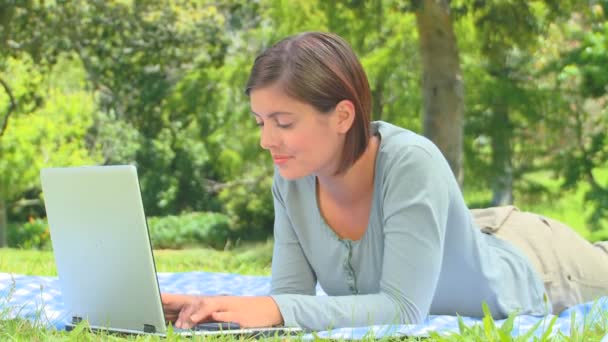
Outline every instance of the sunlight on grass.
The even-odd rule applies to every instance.
[[[251,244],[228,251],[220,251],[209,249],[165,250],[155,250],[154,254],[157,265],[158,272],[176,272],[199,271],[227,273],[234,273],[250,275],[270,275],[270,271],[272,252],[272,241],[261,244]]]
[[[9,273],[33,275],[53,276],[57,276],[55,263],[52,251],[25,250],[4,248],[0,250],[0,272]]]
[[[158,250],[154,252],[159,272],[179,272],[196,271],[225,272],[258,275],[268,275],[270,271],[270,262],[272,250],[272,242],[267,242],[242,246],[226,251],[206,249],[171,250]],[[70,332],[45,329],[41,324],[27,320],[8,317],[6,311],[1,311],[6,298],[0,298],[0,340],[36,341],[57,340],[80,341],[102,340],[119,341],[188,341],[193,339],[173,335],[164,340],[153,336],[121,336],[102,333],[92,333],[85,324]],[[487,311],[485,318],[478,325],[468,326],[461,324],[459,332],[446,335],[434,333],[426,341],[526,341],[531,340],[532,332],[521,331],[519,336],[512,340],[511,335],[515,330],[512,317],[498,327]],[[0,249],[0,272],[23,274],[52,275],[56,274],[52,253],[47,251]],[[547,322],[537,326],[542,332],[537,341],[599,341],[608,331],[608,313],[599,311],[592,320],[586,319],[583,324],[574,324],[576,318],[572,317],[572,337],[561,334],[551,334],[551,323]],[[231,341],[244,340],[226,336],[210,338],[196,337],[193,341]],[[400,337],[399,340],[418,341],[422,339],[411,337]],[[374,340],[373,335],[362,339],[366,341]],[[283,340],[278,337],[263,340]],[[382,338],[381,341],[393,340],[393,338]],[[290,339],[299,340],[301,336]]]
[[[158,272],[177,272],[198,271],[236,273],[254,275],[269,275],[272,250],[272,241],[261,243],[246,244],[226,251],[220,251],[207,248],[179,250],[154,250],[155,259]],[[120,336],[101,333],[91,333],[85,325],[70,332],[50,330],[43,328],[42,324],[22,319],[12,319],[5,308],[8,298],[0,298],[0,341],[12,340],[23,341],[65,340],[72,341],[123,341],[127,340],[136,341],[192,340],[197,341],[232,341],[239,340],[232,337],[219,337],[207,338],[197,337],[193,339],[173,336],[167,339],[151,336]],[[0,249],[0,272],[18,274],[52,276],[56,276],[56,268],[52,251],[23,250],[15,249]],[[272,338],[268,340],[282,340]]]
[[[263,243],[249,244],[227,251],[221,251],[205,248],[178,250],[159,250],[153,251],[158,272],[179,272],[198,271],[228,273],[236,273],[250,275],[269,275],[272,255],[272,241]],[[11,249],[0,249],[0,272],[17,274],[51,276],[57,276],[55,263],[52,251],[46,251]]]
[[[245,244],[225,250],[217,250],[206,248],[196,248],[180,250],[155,250],[154,255],[158,272],[181,272],[198,271],[255,275],[270,275],[272,250],[272,240],[262,243]],[[461,324],[459,333],[439,334],[434,332],[424,341],[527,341],[533,339],[537,341],[600,341],[608,332],[608,312],[598,311],[593,320],[585,319],[581,325],[573,315],[570,335],[551,333],[552,321],[547,321],[527,332],[520,331],[517,337],[511,337],[514,331],[513,315],[499,327],[487,313],[481,323],[471,326]],[[116,341],[203,341],[235,341],[240,340],[226,336],[206,338],[201,337],[185,338],[173,335],[166,339],[150,336],[121,336],[102,333],[92,333],[85,324],[70,332],[45,329],[40,323],[9,317],[6,311],[2,311],[2,304],[7,302],[7,298],[0,298],[0,340],[37,341],[56,340],[79,341],[105,340]],[[558,180],[553,179],[546,174],[536,174],[528,176],[552,190],[553,194],[523,197],[516,193],[516,205],[522,210],[535,212],[564,222],[588,239],[591,235],[585,219],[587,212],[584,200],[585,185],[580,187],[575,191],[560,192]],[[18,274],[52,276],[57,275],[52,251],[0,249],[0,272]],[[483,203],[489,200],[491,193],[487,191],[465,191],[466,203]],[[421,341],[418,337],[401,337],[398,339],[408,341]],[[540,329],[542,335],[532,339],[532,333],[536,328]],[[375,340],[372,335],[363,339],[365,342]],[[381,341],[393,340],[395,338],[382,338]],[[598,176],[608,176],[608,170]],[[283,340],[278,337],[264,340]]]

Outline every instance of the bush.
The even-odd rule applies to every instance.
[[[9,224],[8,229],[8,246],[13,248],[34,249],[51,249],[51,244],[48,224],[46,219],[36,218],[29,217],[31,218],[25,224]]]
[[[271,195],[272,175],[264,177],[258,182],[251,184],[242,184],[226,188],[220,193],[219,198],[224,206],[224,210],[231,219],[231,227],[241,240],[256,241],[263,241],[271,237],[273,233],[274,211],[272,193]]]
[[[221,213],[207,212],[196,212],[176,216],[154,217],[148,218],[148,223],[150,234],[151,243],[154,248],[170,248],[172,249],[203,245],[215,248],[223,248],[232,236],[229,224],[229,218]]]
[[[166,248],[175,249],[194,246],[205,246],[222,249],[235,234],[230,230],[228,217],[220,213],[208,212],[197,212],[176,216],[154,217],[148,218],[148,223],[151,242],[154,248]],[[50,250],[52,246],[47,219],[31,218],[25,224],[8,224],[8,246],[13,248]]]

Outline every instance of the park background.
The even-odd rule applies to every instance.
[[[591,241],[608,238],[608,0],[465,0],[301,1],[257,0],[190,1],[176,0],[136,1],[27,1],[0,0],[0,246],[41,249],[51,249],[39,179],[39,169],[50,166],[132,164],[137,166],[153,245],[157,250],[196,247],[230,249],[250,241],[265,241],[262,246],[271,246],[273,212],[270,188],[274,168],[269,155],[259,147],[259,134],[243,89],[255,55],[287,35],[309,30],[334,31],[354,47],[368,75],[373,95],[373,120],[384,120],[429,136],[440,146],[461,183],[466,201],[471,208],[514,203],[518,207],[563,220]]]

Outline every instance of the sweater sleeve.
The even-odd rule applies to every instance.
[[[275,220],[274,225],[274,241],[272,265],[271,294],[283,294],[287,293],[296,294],[315,295],[316,277],[303,251],[299,241],[295,233],[291,222],[286,212],[284,201],[277,187],[275,175],[275,182],[273,182],[272,191],[274,203]]]
[[[424,148],[417,146],[410,146],[389,162],[383,171],[381,206],[384,239],[382,255],[382,270],[378,293],[354,295],[318,297],[308,294],[276,294],[272,297],[278,305],[286,326],[297,326],[314,330],[324,330],[330,328],[365,326],[376,324],[419,324],[428,314],[440,274],[448,206],[448,192],[445,179],[445,160]],[[279,249],[285,247],[284,236],[279,236]],[[300,256],[300,249],[296,247],[292,253]],[[294,247],[298,245],[297,240],[290,240]],[[283,257],[284,253],[275,257]],[[287,267],[287,263],[279,261]]]

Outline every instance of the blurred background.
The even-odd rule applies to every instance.
[[[243,91],[253,59],[265,48],[291,34],[311,30],[336,32],[352,45],[367,71],[373,94],[373,119],[388,121],[428,136],[440,146],[460,182],[469,207],[511,204],[564,221],[590,240],[608,239],[608,0],[448,0],[303,1],[259,0],[52,1],[0,0],[0,246],[51,249],[39,179],[39,169],[51,166],[127,164],[137,165],[153,245],[157,248],[204,246],[225,249],[245,241],[265,241],[272,236],[273,212],[270,189],[273,167],[270,157],[259,147],[259,134]]]

